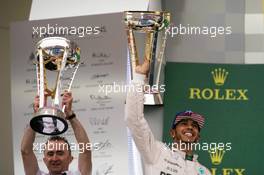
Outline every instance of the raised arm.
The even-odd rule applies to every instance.
[[[72,110],[72,99],[73,101],[72,94],[69,92],[65,92],[63,98],[63,105],[65,105],[65,109],[66,119],[68,119],[69,120],[74,132],[76,140],[77,140],[78,144],[82,144],[85,145],[85,149],[87,144],[90,144],[90,142],[85,130],[80,122],[76,117]],[[84,149],[84,151],[79,153],[78,164],[78,168],[82,175],[90,175],[92,171],[91,151],[91,150]]]
[[[24,169],[26,175],[36,175],[39,169],[37,159],[33,151],[33,145],[35,138],[35,131],[33,131],[29,125],[28,125],[26,129],[25,130],[24,135],[22,139],[21,148],[21,153],[23,161]],[[34,103],[34,111],[35,113],[38,107],[38,97],[36,97]]]
[[[153,134],[150,129],[149,125],[144,117],[144,92],[140,91],[140,86],[141,88],[144,84],[144,80],[148,71],[149,61],[145,60],[144,64],[138,67],[137,72],[135,75],[131,85],[131,86],[135,88],[129,88],[131,89],[135,89],[128,92],[127,95],[125,111],[125,118],[127,125],[131,132],[136,145],[141,155],[146,162],[150,164],[155,162],[158,157],[160,150],[158,141],[156,141]]]

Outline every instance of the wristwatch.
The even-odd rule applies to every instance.
[[[76,117],[76,115],[73,111],[71,115],[66,117],[67,120],[70,120]]]

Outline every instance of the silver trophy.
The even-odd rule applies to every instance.
[[[166,43],[166,34],[165,29],[169,26],[170,20],[170,13],[165,12],[147,11],[126,11],[125,14],[125,20],[128,39],[128,44],[130,61],[131,69],[131,79],[133,79],[135,72],[136,67],[139,63],[139,57],[138,51],[136,45],[136,38],[135,34],[140,35],[144,34],[146,39],[145,40],[145,45],[144,56],[140,58],[144,58],[150,61],[150,69],[148,75],[148,81],[144,89],[145,102],[143,103],[146,105],[162,105],[163,103],[162,92],[160,91],[161,83],[161,73],[165,63],[163,59],[164,51]]]
[[[64,91],[70,91],[75,75],[80,64],[80,48],[73,42],[61,37],[49,37],[43,39],[38,42],[36,47],[35,61],[37,76],[37,87],[39,99],[39,109],[31,120],[30,125],[33,130],[39,133],[46,135],[56,135],[64,133],[68,129],[68,125],[65,119],[65,115],[64,110],[65,106],[62,106],[62,102],[61,98]]]

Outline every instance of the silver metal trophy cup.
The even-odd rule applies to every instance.
[[[71,88],[73,80],[80,63],[80,48],[74,43],[64,38],[60,37],[50,37],[40,40],[37,44],[35,61],[37,76],[37,86],[39,98],[39,109],[31,120],[30,125],[32,129],[39,133],[46,135],[56,135],[64,133],[68,128],[67,121],[63,118],[65,117],[64,110],[65,107],[61,104],[62,99],[62,95],[65,90],[69,91]]]
[[[126,11],[125,14],[125,20],[128,39],[128,44],[130,61],[131,69],[131,79],[133,79],[135,72],[136,66],[139,65],[139,59],[136,40],[137,35],[145,35],[145,45],[144,56],[139,58],[142,58],[146,59],[150,61],[150,69],[148,75],[148,81],[144,87],[145,105],[162,105],[163,103],[162,93],[165,91],[165,87],[161,83],[161,73],[165,63],[163,59],[164,52],[166,40],[166,33],[165,29],[169,26],[170,20],[170,13],[165,12],[147,11]]]

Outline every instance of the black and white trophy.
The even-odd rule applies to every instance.
[[[64,110],[65,106],[62,106],[62,96],[65,91],[70,91],[75,75],[80,64],[80,49],[76,43],[70,41],[65,38],[59,37],[49,37],[41,40],[37,43],[36,48],[35,61],[37,77],[37,87],[39,99],[39,109],[34,115],[30,122],[30,125],[33,130],[39,133],[46,135],[56,135],[64,133],[68,129],[68,125],[65,119],[65,115]]]

